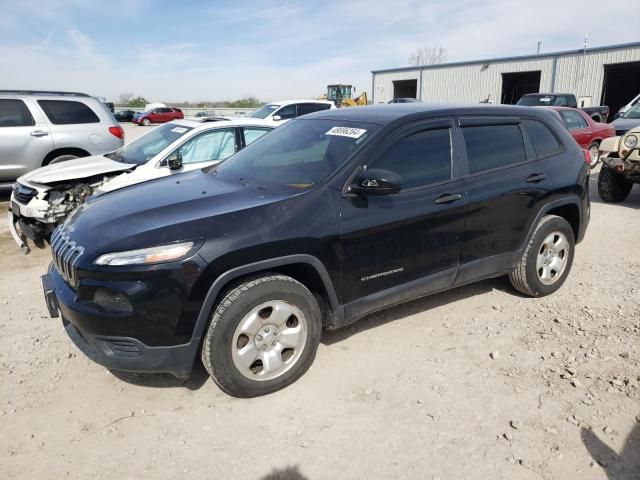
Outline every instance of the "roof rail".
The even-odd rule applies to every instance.
[[[51,95],[70,96],[85,97],[89,97],[90,95],[84,93],[76,92],[52,91],[28,90],[0,90],[0,94],[6,94],[29,95]]]

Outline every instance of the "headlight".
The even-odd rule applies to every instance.
[[[624,145],[628,148],[635,148],[638,144],[638,140],[637,136],[633,135],[628,135],[624,140]]]
[[[183,242],[147,248],[128,251],[110,253],[102,255],[93,262],[98,265],[122,266],[133,265],[145,265],[177,260],[184,256],[192,250],[195,242]]]

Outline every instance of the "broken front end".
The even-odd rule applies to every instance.
[[[30,253],[29,240],[38,248],[44,248],[55,228],[65,220],[67,216],[93,194],[95,190],[110,178],[101,176],[97,178],[91,178],[76,182],[70,181],[53,183],[47,186],[15,182],[10,200],[9,225],[12,236],[25,254]]]

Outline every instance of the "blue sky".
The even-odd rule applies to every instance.
[[[274,1],[112,0],[104,2],[86,0],[0,0],[0,88],[28,88],[77,90],[114,99],[122,92],[131,92],[154,101],[221,100],[253,95],[265,100],[319,96],[328,83],[353,83],[359,90],[370,90],[372,69],[407,65],[409,54],[419,46],[445,46],[450,61],[535,53],[538,40],[543,42],[543,52],[580,48],[587,29],[591,47],[640,40],[637,29],[607,21],[605,27],[599,26],[603,3],[595,0],[522,1],[504,0],[415,1],[411,0]],[[638,18],[640,11],[637,0],[617,0],[614,17],[625,11]]]

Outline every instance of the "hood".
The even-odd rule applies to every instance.
[[[95,156],[84,157],[50,165],[36,169],[20,177],[19,181],[23,180],[29,183],[42,184],[46,184],[79,179],[115,172],[123,171],[133,169],[136,165],[117,162],[102,155],[93,155]]]
[[[636,127],[640,126],[640,119],[622,118],[618,118],[611,123],[615,128],[617,132],[625,131],[626,132]]]
[[[255,207],[272,203],[291,196],[283,193],[275,193],[244,185],[239,181],[228,181],[219,179],[214,175],[198,170],[175,176],[167,177],[122,189],[102,196],[94,197],[78,208],[68,219],[64,226],[72,231],[72,238],[80,244],[90,248],[95,254],[154,245],[203,236],[203,231],[214,229],[217,223],[215,217],[229,214],[238,216],[237,221],[242,221],[242,213]]]

